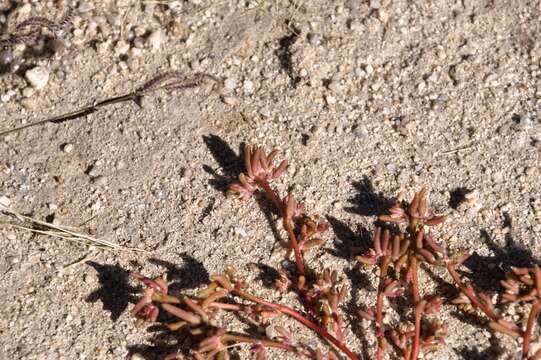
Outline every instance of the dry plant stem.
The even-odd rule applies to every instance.
[[[174,78],[175,73],[165,73],[157,76],[136,90],[130,93],[106,99],[102,101],[96,102],[90,105],[71,112],[65,113],[60,115],[30,123],[8,130],[0,131],[0,137],[32,127],[48,123],[61,123],[66,121],[75,120],[95,112],[104,107],[114,104],[132,101],[137,102],[139,98],[159,90],[164,89],[170,90],[177,89],[186,89],[198,86],[205,78],[217,81],[213,76],[206,74],[197,74],[191,79],[182,79]],[[174,82],[163,85],[161,84],[167,80],[174,80]]]
[[[297,268],[299,275],[305,276],[305,268],[298,242],[294,232],[291,220],[286,218],[283,213],[280,199],[274,191],[266,180],[257,182],[265,192],[267,196],[272,202],[275,205],[283,219],[283,225],[287,232],[294,252],[295,260]]]
[[[284,305],[272,303],[239,289],[233,289],[232,293],[246,300],[250,301],[269,307],[292,317],[301,323],[314,331],[319,335],[334,345],[344,353],[350,360],[359,360],[358,356],[348,349],[345,344],[334,337],[323,328],[308,319],[295,310]]]
[[[534,326],[536,321],[539,314],[541,304],[539,300],[532,305],[528,319],[527,326],[523,336],[522,359],[524,360],[528,359],[529,350],[530,348],[532,335]]]

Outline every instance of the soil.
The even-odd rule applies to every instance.
[[[306,256],[312,268],[344,269],[342,280],[351,290],[346,311],[369,305],[374,300],[375,271],[354,269],[355,247],[366,247],[376,216],[396,200],[408,199],[423,186],[429,187],[431,202],[437,212],[449,214],[449,220],[435,231],[451,251],[468,247],[474,254],[465,268],[476,285],[493,294],[505,269],[538,261],[541,233],[540,157],[541,153],[541,5],[539,1],[407,1],[403,0],[295,1],[196,0],[186,1],[109,0],[96,2],[48,1],[0,1],[3,40],[16,32],[16,25],[35,15],[60,20],[69,5],[74,8],[69,27],[55,35],[44,27],[35,42],[5,47],[0,57],[0,131],[51,117],[132,90],[164,71],[177,70],[186,74],[207,73],[220,80],[182,91],[163,91],[144,97],[140,105],[125,103],[112,105],[84,117],[60,123],[47,123],[0,137],[0,195],[3,205],[40,220],[87,229],[100,238],[148,251],[144,254],[127,251],[107,251],[0,225],[0,359],[152,359],[169,351],[152,327],[136,328],[129,312],[140,288],[128,275],[133,270],[152,277],[167,272],[176,292],[196,288],[231,264],[250,280],[252,292],[279,299],[261,280],[260,267],[279,268],[284,259],[278,242],[286,236],[272,230],[278,219],[261,198],[244,202],[225,196],[224,190],[244,168],[240,155],[243,144],[253,143],[282,149],[279,159],[289,159],[291,166],[275,185],[283,195],[289,187],[310,213],[325,216],[332,226],[325,247]],[[465,316],[449,304],[442,315],[451,329],[442,350],[424,356],[433,359],[513,359],[521,348],[514,340],[489,332],[478,318]],[[358,353],[373,353],[374,329],[351,316],[348,340]],[[437,290],[451,297],[456,293],[444,270],[423,274],[426,292]],[[48,75],[45,86],[31,80],[29,70],[38,67]],[[515,321],[525,321],[527,306],[508,307]],[[292,359],[297,357],[273,351],[271,358]],[[281,300],[298,307],[293,296]],[[247,359],[247,352],[240,349],[236,356]]]

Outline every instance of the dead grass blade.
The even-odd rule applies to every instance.
[[[108,250],[142,252],[148,252],[145,250],[121,246],[110,241],[93,237],[89,235],[76,230],[78,228],[52,224],[26,216],[8,208],[1,208],[0,212],[8,216],[15,217],[19,222],[0,220],[0,226],[10,227],[26,231],[58,238],[74,242],[88,246],[94,246],[101,249]]]

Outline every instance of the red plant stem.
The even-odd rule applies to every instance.
[[[540,310],[540,301],[538,300],[532,305],[528,319],[527,326],[525,331],[523,335],[522,358],[524,360],[528,359],[528,357],[531,341],[533,329]]]
[[[222,310],[235,311],[241,311],[242,309],[241,305],[237,304],[233,304],[216,302],[211,302],[213,303],[209,304],[209,307],[217,308]]]
[[[334,337],[323,328],[308,319],[295,310],[284,305],[272,303],[239,289],[234,289],[232,293],[244,299],[267,306],[292,317],[301,323],[314,331],[319,335],[334,345],[339,349],[351,360],[359,360],[358,356],[348,349],[345,344]]]
[[[261,181],[257,181],[257,184],[264,190],[266,195],[271,201],[274,204],[278,211],[280,216],[283,216],[282,206],[282,202],[278,196],[271,187],[267,180],[263,180]]]
[[[290,345],[283,343],[277,342],[262,338],[254,338],[246,336],[235,335],[231,334],[226,334],[222,336],[222,340],[225,342],[231,341],[237,343],[244,343],[259,344],[265,347],[277,348],[280,349],[293,352],[297,352],[296,348]]]
[[[412,296],[414,301],[415,309],[415,333],[413,342],[413,346],[410,359],[413,360],[417,360],[420,350],[421,323],[422,312],[423,310],[421,305],[420,307],[420,299],[418,277],[418,268],[417,259],[412,252],[410,263],[410,269],[412,289]]]
[[[300,275],[305,275],[305,268],[298,242],[294,232],[291,220],[284,217],[284,213],[282,207],[282,203],[277,195],[266,180],[258,181],[258,185],[264,190],[267,196],[273,203],[277,209],[280,215],[283,219],[283,225],[287,232],[289,237],[292,248],[294,252],[297,269]]]
[[[294,252],[297,269],[300,275],[305,276],[305,269],[304,264],[298,242],[294,232],[293,227],[290,219],[283,218],[283,225],[287,232]]]
[[[383,360],[384,351],[383,342],[378,339],[384,337],[383,309],[384,297],[385,279],[386,279],[391,257],[387,255],[382,257],[380,269],[379,282],[376,304],[376,315],[375,313],[376,321],[377,332],[376,336],[378,337],[377,358],[379,360]]]
[[[484,313],[488,317],[492,320],[496,322],[503,319],[495,313],[492,309],[486,306],[481,302],[473,291],[465,285],[456,271],[454,263],[448,261],[447,269],[453,280],[458,287],[461,292],[467,297],[473,305]]]

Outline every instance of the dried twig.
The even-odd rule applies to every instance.
[[[78,231],[74,231],[72,227],[56,225],[26,216],[8,208],[1,207],[0,213],[16,218],[21,222],[5,221],[0,220],[0,226],[11,227],[35,233],[54,237],[90,246],[95,246],[102,249],[124,251],[148,252],[141,249],[124,247],[107,240],[96,238]]]
[[[8,130],[0,131],[0,137],[26,129],[47,123],[62,123],[67,121],[74,120],[93,113],[101,108],[115,104],[132,101],[138,103],[141,97],[162,89],[169,90],[183,90],[193,88],[202,85],[206,80],[219,81],[213,76],[208,74],[198,73],[190,77],[186,78],[179,72],[167,72],[160,74],[144,84],[133,92],[99,101],[80,109],[49,118],[41,120]]]

